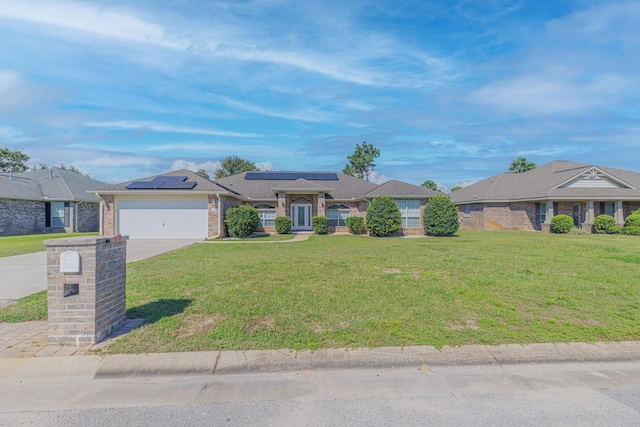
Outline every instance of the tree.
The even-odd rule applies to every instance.
[[[11,171],[18,172],[23,172],[27,170],[26,162],[29,160],[29,156],[19,151],[12,151],[7,148],[0,148],[0,172],[7,172]]]
[[[458,208],[447,196],[435,196],[430,198],[424,209],[423,216],[423,225],[425,234],[433,236],[449,236],[455,234],[458,230],[459,226],[458,213]]]
[[[518,157],[517,159],[512,161],[509,170],[514,173],[519,173],[528,171],[533,169],[537,166],[535,163],[526,161],[526,158]]]
[[[200,169],[195,173],[198,175],[206,179],[209,179],[209,174],[204,169]]]
[[[450,190],[451,192],[456,191],[463,188],[462,186],[458,185],[456,186],[455,186]]]
[[[221,165],[220,169],[216,170],[215,179],[220,179],[229,176],[244,172],[251,171],[256,171],[260,169],[252,162],[248,160],[239,157],[235,155],[227,157],[221,161]]]
[[[349,162],[343,170],[344,174],[369,181],[369,177],[375,166],[374,160],[380,156],[380,151],[371,144],[367,144],[365,140],[361,145],[357,145],[353,155],[347,157]]]
[[[438,188],[437,184],[434,181],[430,180],[426,180],[421,184],[421,188],[422,187],[433,190],[437,190]]]

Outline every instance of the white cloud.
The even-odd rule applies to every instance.
[[[151,44],[174,49],[183,49],[187,47],[186,43],[167,38],[166,30],[160,25],[146,21],[124,12],[110,11],[105,8],[91,5],[65,1],[43,1],[31,0],[27,2],[20,0],[15,1],[5,0],[0,3],[0,17],[45,24],[104,37],[118,39],[128,42]]]
[[[380,174],[376,171],[374,169],[369,176],[369,181],[374,183],[377,184],[382,184],[391,180],[388,176]]]
[[[0,125],[0,141],[7,144],[14,143],[19,143],[29,141],[33,141],[36,139],[31,137],[26,136],[23,132],[11,127],[5,126]]]
[[[189,170],[193,172],[197,172],[202,169],[206,171],[211,179],[213,179],[217,170],[221,168],[221,162],[219,161],[213,162],[209,161],[202,163],[198,163],[181,159],[177,160],[171,165],[170,170],[173,171],[185,169]]]
[[[279,169],[275,168],[275,167],[271,161],[265,161],[263,162],[257,162],[255,163],[257,167],[261,170],[266,171],[276,171]]]
[[[22,80],[21,75],[13,71],[7,70],[0,70],[0,95],[7,93],[10,90],[21,84]]]
[[[271,109],[265,108],[229,98],[220,96],[214,96],[214,98],[219,100],[226,105],[245,111],[261,115],[292,120],[296,120],[321,123],[324,122],[333,122],[336,120],[336,116],[313,108],[302,108],[293,113],[289,112],[281,112]]]
[[[248,137],[258,137],[263,136],[260,134],[236,132],[213,129],[201,129],[189,127],[185,127],[166,125],[157,123],[141,121],[110,121],[106,122],[89,122],[84,125],[90,127],[121,129],[136,129],[153,131],[157,132],[176,133],[194,134],[218,136],[247,138]]]

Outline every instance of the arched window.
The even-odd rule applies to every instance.
[[[266,227],[275,227],[276,210],[275,206],[268,204],[258,204],[254,206],[258,211],[259,219],[259,227],[265,228]]]
[[[312,203],[312,200],[306,197],[300,196],[298,197],[296,197],[291,200],[291,203]]]
[[[333,204],[326,209],[326,213],[329,220],[329,226],[346,226],[346,220],[350,215],[350,208],[343,204]]]

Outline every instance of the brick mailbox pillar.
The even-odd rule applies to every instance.
[[[43,242],[47,249],[49,343],[59,343],[81,345],[90,345],[102,341],[125,322],[126,296],[126,241],[128,237],[117,236],[112,238],[87,236],[49,240]]]

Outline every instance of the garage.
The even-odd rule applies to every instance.
[[[207,196],[199,195],[174,195],[170,197],[152,196],[118,197],[116,202],[118,214],[118,232],[123,235],[127,235],[132,239],[205,239],[208,235],[208,201]]]

